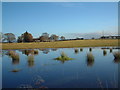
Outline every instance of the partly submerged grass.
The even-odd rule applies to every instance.
[[[90,53],[92,50],[92,48],[89,48]]]
[[[48,42],[38,42],[24,43],[3,43],[2,45],[2,49],[26,49],[41,48],[66,48],[81,47],[98,47],[102,46],[100,47],[105,46],[118,46],[118,39],[111,39],[107,40],[103,39],[104,40],[100,39],[97,39],[99,40],[76,40],[66,41],[62,41]]]
[[[105,50],[103,50],[103,55],[106,56],[107,55],[107,51]]]
[[[81,53],[83,50],[83,48],[80,48]]]
[[[94,57],[92,53],[88,53],[87,56],[87,61],[94,61]]]
[[[112,53],[112,48],[110,48],[110,53]]]
[[[77,54],[79,51],[77,48],[73,50],[75,51],[74,52]]]
[[[54,58],[54,60],[58,60],[64,63],[64,62],[69,60],[73,60],[75,58],[71,58],[67,56],[63,51],[61,54],[62,55],[56,58]]]
[[[18,72],[22,69],[14,69],[12,70],[10,71],[12,72]]]
[[[19,60],[19,54],[14,51],[9,51],[8,54],[13,60]]]
[[[120,60],[120,52],[114,52],[113,55],[115,59]]]

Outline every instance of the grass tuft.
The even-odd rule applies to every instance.
[[[94,61],[94,57],[92,53],[88,53],[87,56],[87,61]]]
[[[74,51],[76,54],[80,51],[78,49],[74,49]]]
[[[21,70],[19,69],[15,69],[11,70],[11,72],[19,72]]]
[[[113,55],[115,59],[119,59],[120,61],[120,52],[114,52]]]
[[[112,53],[112,48],[110,48],[110,53]]]
[[[83,50],[83,48],[80,48],[81,53]]]
[[[103,50],[103,55],[106,56],[107,55],[107,51],[105,50]]]
[[[92,48],[89,48],[90,53],[92,50]]]
[[[69,60],[73,60],[74,59],[69,57],[63,52],[60,54],[62,55],[56,58],[53,59],[55,60],[59,60],[64,63],[64,62]]]

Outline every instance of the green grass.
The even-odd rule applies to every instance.
[[[38,42],[24,43],[6,43],[0,44],[1,46],[2,44],[2,49],[27,49],[42,48],[66,48],[81,47],[95,47],[110,46],[118,46],[118,39],[114,39],[104,40],[101,39],[97,40],[78,40],[66,41],[62,41],[48,42]]]
[[[62,55],[56,58],[54,58],[54,60],[58,60],[64,63],[64,62],[69,60],[73,60],[74,59],[69,57],[63,52],[60,54]]]

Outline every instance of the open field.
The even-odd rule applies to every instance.
[[[110,46],[118,46],[118,39],[111,39],[107,40],[79,40],[67,41],[63,41],[49,42],[39,42],[25,43],[4,43],[2,44],[2,48],[3,50],[8,49],[27,49],[42,48],[65,48],[80,47],[95,47]]]

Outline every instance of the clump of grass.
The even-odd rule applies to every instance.
[[[74,51],[76,54],[80,51],[78,49],[74,49]]]
[[[120,52],[115,52],[113,53],[114,59],[120,60]]]
[[[63,52],[60,54],[62,55],[56,58],[53,59],[55,60],[59,60],[64,63],[64,62],[69,60],[73,60],[74,59],[69,57]]]
[[[32,67],[33,65],[34,67],[34,57],[35,56],[32,55],[28,56],[28,66]]]
[[[92,50],[92,48],[89,48],[90,53]]]
[[[112,53],[112,48],[110,48],[110,53]]]
[[[80,48],[80,51],[83,51],[83,48]]]
[[[17,54],[17,53],[13,51],[9,51],[8,55],[14,60],[19,60],[19,54]]]
[[[103,55],[106,56],[107,55],[107,51],[105,50],[103,50]]]
[[[92,53],[88,53],[87,56],[87,61],[94,61],[94,57]]]
[[[34,50],[34,54],[37,55],[38,55],[38,50]]]
[[[19,72],[21,70],[19,69],[15,69],[11,70],[11,72]]]

